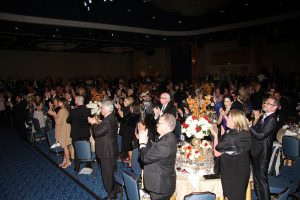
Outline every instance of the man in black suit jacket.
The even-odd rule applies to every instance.
[[[26,120],[26,115],[27,101],[22,98],[24,97],[20,94],[16,95],[16,102],[12,109],[13,110],[14,124],[18,133],[20,134],[20,140],[26,141],[26,128],[25,124]]]
[[[276,136],[277,130],[277,119],[275,113],[280,104],[275,98],[269,98],[263,103],[262,107],[265,114],[260,117],[257,122],[254,126],[250,126],[250,132],[253,137],[252,141],[251,152],[251,160],[255,192],[258,200],[266,200],[270,199],[270,194],[267,175],[268,171],[268,168],[272,152],[273,141]]]
[[[73,143],[78,140],[89,140],[91,134],[90,133],[89,125],[88,122],[88,118],[91,114],[91,110],[85,107],[87,106],[84,105],[84,97],[80,96],[77,96],[75,99],[76,108],[70,111],[70,113],[67,119],[67,124],[68,122],[71,126],[71,132],[70,136],[72,139],[72,143]]]
[[[158,107],[154,108],[155,119],[158,119],[158,117],[164,114],[171,114],[176,118],[177,111],[176,107],[172,104],[169,93],[163,93],[160,95],[160,99],[161,107]]]
[[[118,126],[118,122],[116,118],[113,113],[114,106],[112,102],[108,101],[102,103],[101,114],[105,117],[100,124],[97,124],[97,119],[89,117],[89,123],[92,124],[92,127],[95,140],[96,155],[101,166],[101,169],[104,185],[108,195],[107,199],[115,199],[117,195],[118,190],[114,180],[114,171],[116,167],[116,161],[118,154],[117,138]]]
[[[163,114],[159,119],[157,126],[157,131],[160,136],[158,141],[152,144],[148,144],[148,139],[147,134],[148,130],[139,133],[139,139],[141,159],[144,164],[144,181],[146,190],[150,191],[150,196],[152,200],[169,200],[172,195],[175,191],[176,183],[175,160],[176,160],[176,138],[172,132],[174,129],[176,124],[176,120],[174,116],[170,114]]]

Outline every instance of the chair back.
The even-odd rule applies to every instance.
[[[216,199],[216,195],[214,193],[206,192],[195,192],[193,193],[192,193],[188,195],[187,194],[184,198],[184,200],[214,200]]]
[[[139,192],[137,184],[137,181],[131,176],[126,172],[123,172],[123,177],[125,189],[126,191],[127,199],[132,200],[138,200],[140,199]]]
[[[134,173],[139,177],[141,174],[141,170],[142,172],[141,166],[139,160],[139,152],[138,148],[136,148],[132,150],[134,151],[133,152],[131,164],[132,165],[131,168]]]
[[[54,144],[56,143],[55,138],[55,129],[50,129],[47,133],[47,140],[50,147]]]
[[[280,164],[281,148],[282,147],[276,146],[275,147],[273,143],[273,145],[272,154],[268,168],[268,175],[276,175],[276,176],[279,174],[276,174],[276,162],[279,162]]]
[[[42,130],[41,129],[39,120],[36,118],[32,118],[32,124],[34,128],[35,131],[37,132],[41,132]]]
[[[76,141],[74,145],[75,145],[75,148],[76,158],[80,160],[87,160],[92,158],[91,147],[91,145],[89,141],[81,140],[83,141]]]
[[[279,194],[276,199],[279,200],[287,200],[288,198],[289,192],[289,188],[287,188]]]
[[[293,168],[292,177],[293,182],[296,188],[300,183],[300,157],[297,157],[295,160]]]
[[[300,140],[297,139],[297,138],[289,136],[283,136],[282,142],[282,146],[283,154],[287,159],[290,159],[295,160],[295,158],[300,156]]]

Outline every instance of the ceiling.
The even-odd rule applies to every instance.
[[[98,53],[126,53],[142,49],[150,50],[154,48],[180,44],[195,41],[202,43],[220,41],[235,38],[244,39],[253,34],[262,33],[269,35],[271,42],[274,38],[285,38],[289,40],[299,40],[300,18],[299,0],[286,1],[280,0],[267,1],[245,0],[241,1],[235,0],[25,0],[10,0],[1,3],[0,10],[0,49],[49,51],[79,52]]]

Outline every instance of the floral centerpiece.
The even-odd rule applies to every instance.
[[[207,150],[212,148],[210,141],[206,140],[201,140],[201,143],[198,145],[192,145],[188,143],[187,143],[181,147],[180,151],[186,156],[186,158],[192,161],[196,161],[196,160],[200,161],[204,161],[205,159],[206,154],[204,152],[208,151]]]
[[[103,98],[103,97],[102,93],[98,92],[97,91],[94,87],[91,91],[91,100],[86,106],[86,107],[91,109],[91,115],[95,116],[99,116],[100,114],[102,105],[101,102]]]
[[[187,102],[192,113],[192,115],[188,117],[182,125],[182,133],[186,135],[184,143],[181,148],[181,153],[185,155],[188,160],[195,161],[203,161],[208,155],[212,147],[210,139],[210,134],[211,121],[209,117],[210,111],[208,109],[211,103],[211,98],[208,94],[202,102],[202,104],[199,104],[198,98],[187,98]]]

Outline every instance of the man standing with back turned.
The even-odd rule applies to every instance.
[[[279,101],[273,98],[269,98],[265,100],[262,106],[263,111],[265,112],[264,115],[260,116],[256,124],[250,127],[250,132],[253,137],[252,141],[251,152],[251,160],[255,192],[258,200],[270,200],[270,194],[267,175],[268,171],[268,166],[271,158],[273,141],[276,135],[277,125],[277,120],[275,112],[279,106]]]
[[[165,114],[160,116],[159,120],[157,124],[157,131],[160,135],[158,141],[153,143],[152,146],[149,144],[147,144],[148,140],[148,130],[142,131],[139,135],[139,139],[140,151],[141,159],[144,164],[144,177],[145,189],[149,191],[150,193],[151,200],[169,200],[172,195],[175,191],[176,183],[175,160],[176,160],[176,139],[172,131],[174,130],[176,123],[175,117],[171,114]]]

